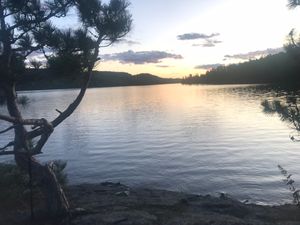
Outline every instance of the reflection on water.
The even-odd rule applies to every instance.
[[[288,94],[287,93],[285,97],[277,97],[273,99],[269,100],[263,100],[262,105],[264,113],[272,115],[277,115],[282,121],[286,123],[295,131],[294,134],[290,135],[291,140],[296,142],[300,142],[300,110],[299,103],[300,101],[299,96],[294,93],[290,94]]]
[[[289,135],[291,130],[277,118],[268,116],[262,112],[261,101],[284,93],[260,86],[186,86],[173,84],[168,85],[90,89],[79,109],[67,121],[57,128],[45,147],[41,160],[62,159],[68,161],[67,172],[71,183],[91,182],[96,183],[106,181],[120,182],[133,186],[144,186],[204,194],[215,194],[219,192],[225,192],[241,200],[248,200],[258,203],[282,203],[291,201],[290,194],[283,184],[281,175],[277,168],[278,163],[294,174],[294,179],[300,183],[300,166],[298,162],[300,158],[299,143],[290,142]],[[56,109],[63,110],[76,94],[76,90],[25,92],[31,100],[30,107],[22,110],[29,117],[44,117],[50,119],[56,116]],[[9,138],[9,134],[0,139],[0,144],[5,144]]]

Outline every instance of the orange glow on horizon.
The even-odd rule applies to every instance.
[[[147,73],[164,78],[182,78],[191,74],[195,75],[196,74],[203,74],[207,71],[204,70],[194,69],[187,66],[177,65],[174,63],[175,65],[166,66],[165,67],[163,63],[157,65],[149,64],[133,65],[135,64],[123,64],[116,62],[110,61],[106,61],[108,62],[102,62],[98,65],[96,66],[95,70],[100,71],[126,72],[131,74],[134,75],[143,73]]]

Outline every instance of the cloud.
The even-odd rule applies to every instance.
[[[170,53],[162,51],[143,51],[135,52],[131,50],[128,51],[119,53],[102,55],[104,60],[109,60],[118,61],[121,63],[125,64],[129,63],[136,64],[159,63],[164,59],[170,58],[173,59],[180,59],[184,58],[180,55]]]
[[[191,45],[194,47],[215,47],[215,44],[214,44],[210,42],[205,42],[207,43],[203,43],[199,44],[199,43]]]
[[[211,40],[207,39],[205,43],[198,43],[191,45],[194,47],[200,47],[198,46],[203,47],[215,47],[217,43],[218,44],[223,42],[222,41],[216,40]]]
[[[224,64],[206,64],[202,65],[198,65],[194,68],[196,69],[200,69],[209,70],[214,69],[220,66],[224,66]]]
[[[218,40],[211,40],[212,43],[217,44],[222,43],[222,41]]]
[[[253,59],[264,56],[269,55],[273,55],[284,51],[284,49],[282,48],[273,48],[275,49],[268,48],[270,49],[256,51],[245,53],[236,54],[232,55],[224,55],[225,59],[235,59],[246,60]]]
[[[140,45],[141,43],[137,41],[130,40],[126,39],[123,39],[119,40],[119,43],[124,44],[126,44],[130,46],[135,45]]]
[[[35,51],[26,58],[25,63],[29,63],[31,61],[38,61],[42,63],[44,68],[47,62],[47,60],[44,55],[41,51]],[[54,54],[53,51],[49,50],[50,49],[45,49],[45,52],[48,56]]]
[[[177,38],[179,40],[187,40],[204,39],[209,39],[220,35],[220,33],[205,34],[201,33],[186,33],[184,34],[178,35]]]
[[[209,42],[202,44],[202,47],[215,47],[215,44],[210,42]]]
[[[156,67],[165,68],[169,68],[171,66],[167,65],[156,65]]]

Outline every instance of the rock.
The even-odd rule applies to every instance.
[[[252,204],[245,204],[231,198],[225,194],[219,197],[194,195],[163,190],[145,189],[141,188],[131,189],[121,184],[117,184],[107,183],[95,185],[80,185],[79,188],[74,187],[70,187],[69,197],[71,203],[80,215],[72,219],[72,225],[157,225],[300,225],[300,217],[299,210],[296,206],[290,205],[272,207],[268,206],[260,206]]]
[[[115,195],[118,196],[124,196],[128,197],[130,195],[130,191],[119,191],[121,192],[116,192]]]
[[[75,216],[84,215],[91,213],[91,212],[83,208],[75,208],[75,209],[71,211],[71,214]]]
[[[130,210],[132,211],[127,211],[115,212],[109,213],[103,216],[103,221],[108,224],[113,224],[132,225],[150,225],[155,224],[155,222],[157,219],[157,217],[148,213],[149,212],[134,210]]]
[[[102,184],[101,182],[101,185],[110,187],[117,186],[121,186],[121,185],[118,181],[118,183],[107,182],[103,182]]]

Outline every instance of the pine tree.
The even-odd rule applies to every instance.
[[[99,48],[108,46],[124,36],[130,31],[132,22],[131,15],[128,9],[129,3],[125,0],[111,0],[107,5],[98,0],[91,0],[87,1],[81,0],[0,0],[0,88],[1,98],[7,108],[7,115],[0,115],[0,122],[8,125],[7,129],[0,131],[0,135],[10,130],[14,130],[14,139],[0,150],[0,155],[13,155],[17,164],[21,169],[30,173],[35,182],[39,184],[46,197],[49,211],[53,216],[62,215],[68,212],[69,205],[65,195],[57,180],[51,164],[43,165],[34,158],[41,153],[44,145],[57,126],[74,112],[84,97],[95,64],[98,60]],[[58,116],[51,122],[44,118],[23,118],[17,101],[16,84],[16,77],[23,75],[25,64],[34,53],[43,55],[48,64],[57,67],[56,73],[83,73],[84,77],[80,91],[72,103],[64,111],[58,111]],[[63,30],[58,28],[53,21],[54,18],[62,23],[70,11],[76,11],[80,22],[76,29],[69,29]],[[29,124],[32,129],[27,129]]]

